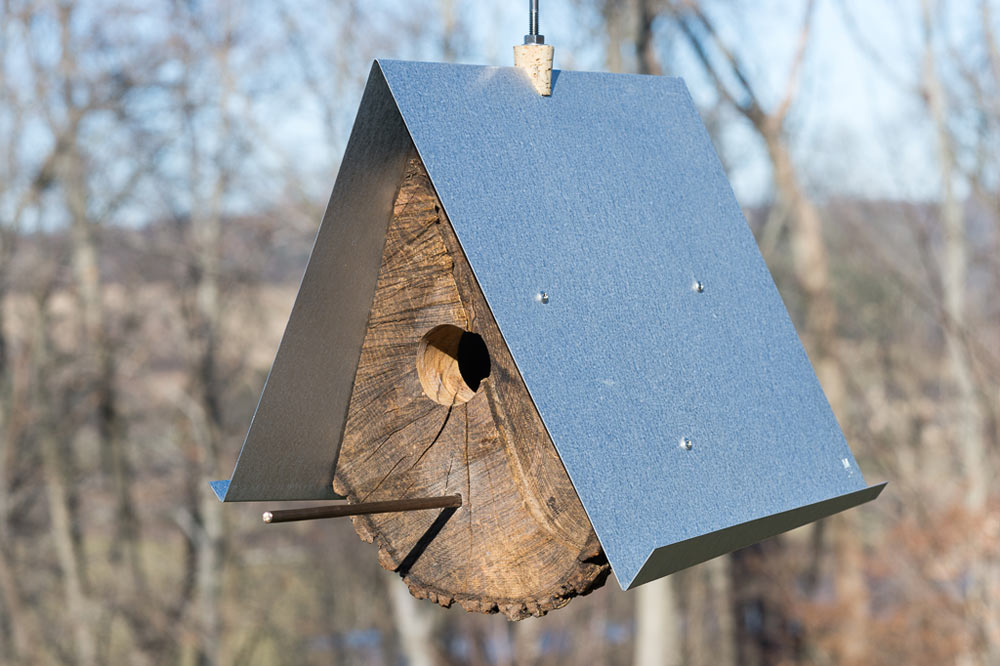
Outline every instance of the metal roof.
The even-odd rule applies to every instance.
[[[396,184],[412,139],[534,401],[623,589],[874,498],[883,486],[868,488],[827,402],[683,81],[665,77],[555,71],[551,97],[539,97],[524,74],[515,69],[382,60],[374,65],[334,192],[279,351],[225,500],[330,498],[332,477]]]

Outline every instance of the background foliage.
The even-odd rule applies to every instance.
[[[263,528],[256,506],[220,506],[206,484],[230,471],[285,322],[373,56],[507,64],[521,29],[505,6],[452,0],[301,2],[0,0],[0,662],[32,664],[510,663],[871,664],[1000,664],[1000,496],[996,479],[1000,433],[1000,161],[1000,53],[996,2],[744,2],[657,0],[545,2],[543,23],[561,66],[684,76],[690,85],[825,389],[868,478],[893,482],[877,503],[696,567],[626,594],[611,585],[545,618],[516,623],[415,602],[344,521]]]

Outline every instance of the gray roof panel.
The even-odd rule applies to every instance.
[[[377,64],[373,66],[333,191],[284,333],[230,481],[213,482],[212,487],[222,501],[305,500],[343,499],[333,491],[332,481],[378,273],[385,235],[395,195],[412,144]]]
[[[651,554],[658,548],[864,489],[865,483],[810,364],[683,81],[677,78],[556,71],[551,98],[537,95],[523,73],[515,69],[380,60],[388,85],[514,358],[623,588],[631,585]]]

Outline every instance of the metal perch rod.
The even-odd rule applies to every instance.
[[[462,497],[458,494],[444,496],[371,502],[367,503],[345,504],[270,511],[264,512],[262,518],[265,523],[278,523],[317,519],[343,517],[357,515],[445,508],[456,508],[462,506]]]

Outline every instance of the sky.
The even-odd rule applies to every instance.
[[[938,187],[927,123],[911,92],[919,76],[920,45],[912,28],[917,25],[919,4],[914,0],[896,2],[819,0],[813,20],[813,30],[800,87],[800,96],[790,119],[797,159],[810,185],[818,194],[849,194],[870,198],[935,198]],[[749,67],[772,100],[780,96],[797,42],[805,2],[788,0],[732,1],[745,21],[727,21],[727,13],[720,11],[718,25],[730,45],[746,54]],[[542,30],[548,42],[556,46],[556,66],[571,69],[602,70],[603,48],[591,35],[580,33],[581,12],[568,0],[542,0]],[[731,116],[724,137],[731,179],[740,200],[753,205],[770,197],[770,174],[762,146],[741,118]],[[477,55],[490,64],[509,64],[509,49],[496,45],[504,38],[514,44],[526,27],[525,2],[488,3],[475,3],[482,18],[476,21],[477,42],[486,45],[479,54],[469,54],[468,62],[474,62]],[[683,77],[698,104],[706,108],[713,104],[716,93],[689,49],[677,47],[659,54],[667,73]],[[854,21],[855,31],[876,44],[879,55],[902,81],[889,79],[882,68],[860,49],[847,21]],[[664,34],[660,45],[679,42]]]
[[[226,11],[239,13],[251,39],[240,66],[252,75],[243,100],[255,117],[252,161],[239,154],[241,174],[251,185],[235,193],[231,213],[273,207],[291,179],[318,202],[328,198],[372,61],[376,57],[418,60],[442,60],[443,0],[357,0],[353,16],[346,0],[298,0],[283,5],[298,24],[301,34],[291,40],[283,28],[282,15],[269,0],[249,0],[235,3],[195,3],[207,17],[221,24]],[[918,0],[818,0],[800,88],[788,122],[790,140],[802,179],[816,196],[851,196],[874,199],[936,200],[939,192],[934,136],[917,92],[921,63]],[[805,0],[704,0],[726,42],[741,54],[765,104],[780,98],[797,42]],[[456,17],[455,58],[460,63],[510,66],[513,45],[521,42],[528,25],[527,0],[452,0]],[[541,0],[541,31],[555,48],[556,68],[595,71],[605,70],[604,27],[586,0]],[[770,167],[762,144],[745,120],[731,110],[721,114],[716,140],[739,200],[748,207],[768,201],[772,195]],[[683,77],[704,114],[716,108],[716,93],[693,55],[668,20],[654,24],[659,58],[667,74]],[[324,123],[322,106],[306,88],[295,54],[301,50],[327,70],[345,72],[321,92],[337,115],[332,128]],[[126,17],[119,39],[126,43],[138,29],[137,44],[160,39],[167,6],[137,0],[139,21]],[[197,141],[203,155],[210,155],[224,140],[211,119],[218,81],[211,78],[209,63],[203,82],[207,113]],[[960,31],[948,26],[975,26],[972,0],[942,2],[942,27],[953,47],[962,46]],[[169,96],[151,94],[131,103],[151,129],[158,122],[156,113],[170,105]],[[46,155],[55,137],[29,126],[23,141],[27,158]],[[139,196],[140,206],[128,208],[121,223],[139,224],[166,211],[148,206],[149,196]],[[30,39],[58,58],[57,33],[38,22]],[[105,26],[109,23],[97,3],[81,5],[79,20]],[[100,147],[112,133],[111,117],[94,124],[94,139]],[[11,48],[5,74],[14,81],[24,66]],[[163,160],[177,160],[179,174],[188,155],[181,141]],[[182,64],[173,61],[159,72],[164,81],[176,77]],[[81,54],[91,67],[102,67],[99,54]],[[101,175],[111,182],[118,176],[109,167]],[[206,18],[207,33],[219,28]],[[167,112],[163,123],[177,122]]]
[[[918,80],[920,63],[919,4],[914,0],[819,0],[798,99],[788,120],[796,158],[808,186],[818,195],[848,195],[869,198],[935,199],[939,188],[935,166],[935,149],[925,114],[913,92]],[[766,99],[777,99],[782,92],[798,36],[805,3],[797,0],[733,0],[734,11],[717,11],[717,25],[729,43],[743,54]],[[461,18],[457,61],[470,64],[512,65],[512,45],[520,43],[527,28],[527,1],[455,0],[455,11]],[[541,0],[541,31],[555,48],[556,68],[601,71],[605,66],[600,24],[574,0]],[[746,205],[761,203],[771,196],[770,172],[763,146],[740,116],[726,114],[719,149],[723,152],[737,196]],[[701,108],[712,108],[716,96],[695,58],[665,23],[655,26],[665,72],[683,77]],[[386,42],[375,55],[382,57],[425,60],[441,60],[437,41],[419,45],[402,42]],[[378,33],[379,11],[374,4],[359,17],[359,33]],[[346,97],[359,100],[363,80],[361,76]],[[406,12],[407,3],[398,0],[398,11]],[[877,53],[875,58],[866,53],[867,46]],[[439,15],[426,18],[439,24]]]

